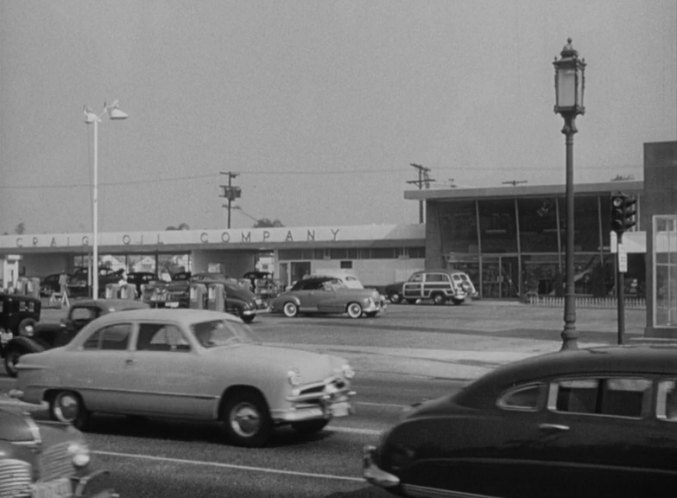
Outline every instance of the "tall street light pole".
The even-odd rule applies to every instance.
[[[92,255],[90,275],[92,282],[92,299],[98,299],[99,292],[98,249],[98,126],[101,121],[101,115],[107,115],[112,120],[125,120],[128,116],[126,113],[119,109],[117,100],[110,104],[104,103],[104,108],[100,116],[91,111],[88,106],[84,106],[83,111],[85,115],[85,123],[93,125],[93,174],[92,179],[93,183],[92,192],[92,230],[93,234],[92,247]]]
[[[562,116],[564,120],[564,126],[562,132],[565,136],[566,170],[566,187],[565,191],[566,199],[566,261],[565,265],[566,279],[564,310],[564,329],[561,334],[562,340],[562,350],[577,349],[579,333],[575,329],[576,313],[574,266],[574,253],[575,249],[574,240],[574,198],[573,137],[577,130],[575,126],[575,119],[577,115],[586,113],[583,99],[585,82],[584,73],[586,64],[584,59],[578,59],[578,53],[573,47],[569,38],[561,53],[561,57],[553,62],[555,69],[555,79],[556,101],[554,111]]]

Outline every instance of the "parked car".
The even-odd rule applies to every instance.
[[[252,271],[244,273],[243,278],[249,281],[250,289],[253,293],[265,300],[271,299],[278,295],[280,290],[277,282],[273,279],[273,275],[271,272],[261,271]]]
[[[17,396],[25,402],[34,403],[48,402],[50,412],[58,419],[85,428],[93,412],[220,421],[230,441],[243,446],[264,446],[277,425],[287,424],[303,434],[321,431],[332,418],[346,416],[351,412],[351,379],[354,374],[346,360],[338,357],[287,348],[262,346],[253,340],[249,327],[234,315],[208,310],[182,309],[176,310],[142,309],[108,314],[86,325],[68,345],[23,357],[18,365]]]
[[[364,476],[371,483],[403,496],[483,496],[517,498],[673,496],[677,475],[677,367],[677,347],[636,345],[585,349],[542,355],[501,367],[479,379],[456,394],[414,405],[395,426],[385,432],[377,447],[366,447],[364,454]]]
[[[104,470],[94,470],[91,453],[83,434],[68,424],[36,421],[20,407],[8,404],[0,408],[0,497],[87,497],[98,498],[117,497],[111,484],[108,472]]]
[[[90,295],[90,290],[88,268],[84,267],[78,267],[72,274],[69,279],[68,288],[69,295],[72,297],[86,297]],[[105,267],[99,267],[99,297],[104,297],[107,284],[117,284],[122,278],[124,274],[124,270],[115,270]]]
[[[61,273],[54,273],[46,276],[40,280],[40,296],[45,297],[49,297],[53,294],[61,291],[59,280],[60,280]],[[67,274],[67,279],[71,276]]]
[[[180,271],[182,272],[177,272],[170,276],[172,281],[190,280],[191,276],[191,272],[185,271]]]
[[[344,283],[332,277],[311,277],[300,280],[289,290],[282,293],[271,301],[271,311],[284,313],[286,317],[296,317],[300,313],[346,313],[352,318],[359,318],[363,316],[373,317],[386,308],[382,302],[380,293],[373,289],[356,289],[346,287]]]
[[[345,287],[349,288],[360,289],[364,289],[365,287],[356,275],[347,272],[342,270],[332,270],[318,270],[312,273],[306,278],[313,277],[331,277],[339,280],[343,283]]]
[[[436,304],[444,304],[450,301],[454,304],[458,305],[463,303],[466,299],[477,297],[478,293],[468,275],[464,272],[444,270],[427,270],[414,272],[406,282],[402,285],[402,296],[408,303],[413,304],[422,299],[430,299]]]
[[[5,294],[0,291],[0,357],[4,358],[6,354],[6,345],[17,335],[18,335],[28,327],[39,321],[41,313],[41,299],[26,296],[13,294]]]
[[[258,314],[270,312],[266,302],[248,289],[238,284],[236,279],[229,278],[217,273],[203,273],[193,275],[190,281],[174,281],[170,282],[154,281],[145,287],[142,299],[152,307],[180,308],[197,307],[203,309],[209,308],[209,291],[217,285],[222,285],[224,293],[223,310],[238,316],[247,323],[251,323]],[[191,305],[191,289],[196,284],[204,284],[206,292],[202,296],[201,301]],[[198,295],[193,295],[193,301],[200,301]]]
[[[403,298],[403,286],[405,282],[401,281],[402,282],[398,282],[386,285],[384,291],[387,298],[390,302],[394,304],[398,304],[402,302]]]
[[[128,284],[135,286],[136,290],[137,296],[140,296],[142,292],[142,286],[147,284],[154,280],[157,280],[157,276],[152,272],[130,272],[126,274],[126,280]]]
[[[32,322],[28,324],[5,345],[4,363],[7,374],[11,377],[16,377],[17,373],[16,365],[23,355],[42,351],[67,344],[83,326],[102,315],[117,311],[144,308],[148,308],[147,304],[139,301],[115,299],[100,299],[98,300],[77,300],[70,307],[66,317],[59,322],[53,323],[38,323]]]

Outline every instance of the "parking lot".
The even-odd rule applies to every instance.
[[[287,344],[302,348],[339,354],[348,357],[357,368],[364,371],[390,372],[460,379],[471,379],[501,364],[537,354],[556,351],[561,348],[561,332],[564,326],[562,308],[530,305],[515,301],[475,300],[461,306],[424,304],[412,305],[389,305],[385,312],[376,318],[354,320],[338,316],[313,316],[288,319],[276,314],[258,316],[251,326],[264,342]],[[617,310],[613,308],[592,308],[578,307],[576,315],[576,329],[580,335],[579,342],[580,347],[617,343]],[[625,343],[642,339],[645,323],[645,311],[641,309],[625,310]],[[65,310],[47,307],[42,312],[42,321],[59,321],[65,314]]]

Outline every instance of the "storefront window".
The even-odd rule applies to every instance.
[[[508,252],[513,253],[517,251],[517,239],[515,217],[515,202],[512,198],[505,200],[488,200],[479,202],[480,231],[481,235],[481,248],[483,253],[504,253]]]
[[[654,327],[674,327],[677,323],[677,216],[654,216],[654,264],[655,286]]]
[[[600,221],[598,200],[598,196],[580,196],[576,195],[574,202],[574,243],[576,251],[599,251],[602,244],[602,240],[600,240]],[[566,203],[564,198],[559,198],[560,210],[560,223],[562,232],[561,241],[563,251],[566,237]],[[608,222],[608,212],[603,218],[603,221]],[[609,231],[608,225],[604,225],[603,231]]]
[[[442,244],[445,252],[449,252],[463,254],[474,254],[478,252],[476,210],[474,201],[462,201],[445,204],[441,204],[439,214],[440,235]]]
[[[558,242],[557,204],[555,198],[537,198],[533,199],[519,199],[518,203],[520,238],[521,252],[557,252]]]

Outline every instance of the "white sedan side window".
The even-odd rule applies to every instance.
[[[95,349],[102,350],[126,350],[131,332],[131,324],[127,323],[120,323],[99,329],[90,335],[84,343],[83,348],[89,350]]]
[[[154,323],[142,323],[139,327],[136,349],[139,351],[189,351],[189,346],[181,331],[174,324]]]

